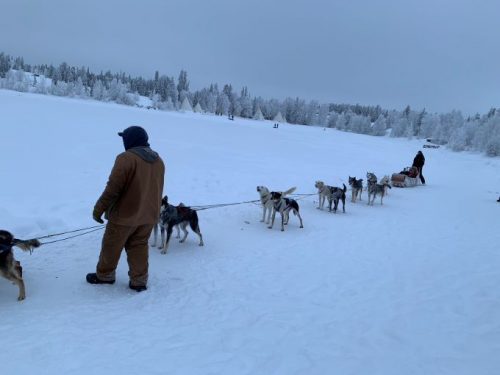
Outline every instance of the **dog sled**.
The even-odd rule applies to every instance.
[[[406,167],[402,172],[392,174],[391,181],[392,186],[399,187],[412,187],[416,186],[418,182],[419,176],[418,168],[413,166],[414,167]]]

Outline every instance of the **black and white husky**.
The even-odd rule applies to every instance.
[[[318,189],[319,201],[318,209],[323,209],[324,203],[327,198],[329,205],[329,211],[332,211],[332,202],[334,205],[334,212],[336,213],[338,206],[339,201],[341,200],[343,204],[343,211],[345,214],[345,207],[346,193],[347,189],[345,184],[343,184],[343,190],[342,188],[325,185],[323,181],[316,181],[314,186]]]
[[[284,225],[288,225],[290,210],[299,218],[300,222],[300,228],[303,228],[303,224],[302,219],[299,212],[299,206],[297,202],[293,199],[289,198],[285,198],[281,192],[271,192],[271,199],[273,203],[273,210],[271,223],[268,228],[272,229],[275,219],[276,212],[279,212],[281,216],[281,231],[284,231]]]
[[[359,200],[361,201],[362,200],[363,180],[364,179],[356,179],[356,177],[353,177],[349,176],[348,182],[351,187],[352,191],[352,196],[351,200],[354,204],[356,201],[359,194]]]
[[[266,222],[266,225],[270,223],[271,214],[273,210],[273,202],[270,195],[274,192],[270,192],[268,188],[264,186],[257,186],[257,191],[260,196],[260,200],[263,207],[263,214],[261,222]],[[284,196],[288,195],[292,193],[296,190],[296,186],[289,189],[280,193]],[[265,221],[266,215],[267,211],[267,220]]]
[[[184,206],[182,203],[178,206],[174,206],[168,203],[168,198],[166,195],[162,200],[160,215],[160,219],[158,225],[154,227],[154,245],[155,247],[157,242],[158,226],[159,226],[161,235],[161,241],[159,249],[162,249],[161,253],[166,254],[168,248],[169,242],[174,226],[179,226],[184,233],[183,237],[180,241],[182,244],[186,239],[188,234],[187,227],[189,224],[193,231],[197,234],[200,240],[199,246],[203,246],[204,244],[201,232],[199,226],[199,222],[197,212],[189,207]],[[167,234],[165,237],[165,230]]]
[[[368,187],[367,185],[368,195],[368,205],[373,205],[375,199],[378,194],[381,198],[381,205],[383,205],[383,197],[385,196],[387,188],[391,189],[390,183],[384,182],[381,184],[377,184],[377,178],[375,174],[368,172],[367,175]]]

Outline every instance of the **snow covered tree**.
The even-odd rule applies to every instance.
[[[92,98],[99,101],[105,101],[108,96],[107,90],[100,80],[96,80],[92,89]]]
[[[241,94],[239,100],[240,105],[241,109],[240,112],[240,116],[246,118],[252,118],[253,116],[253,108],[252,101],[248,92],[248,91],[247,87],[243,87],[241,91]]]
[[[319,110],[317,118],[317,125],[324,126],[328,125],[327,124],[329,111],[329,105],[327,104],[322,104],[319,106]]]
[[[350,119],[350,115],[347,113],[341,113],[338,117],[336,123],[336,127],[338,130],[345,131],[347,130],[349,121]]]
[[[316,100],[311,100],[304,108],[303,123],[306,125],[316,125],[318,124],[319,104]]]
[[[230,105],[230,101],[227,95],[223,92],[219,94],[217,98],[216,109],[215,113],[218,115],[228,115],[229,113]]]
[[[427,113],[423,116],[420,128],[420,137],[425,138],[431,138],[434,131],[439,125],[440,120],[438,115],[434,114]]]
[[[386,118],[383,114],[380,114],[376,121],[375,121],[371,130],[371,134],[375,136],[385,136],[387,127],[387,123]]]
[[[0,78],[5,77],[6,73],[11,69],[11,60],[10,56],[0,52]]]
[[[403,137],[407,136],[408,132],[408,127],[409,129],[410,124],[406,116],[402,116],[394,122],[390,135],[392,137]]]
[[[329,113],[328,120],[328,127],[331,128],[335,128],[337,123],[338,119],[339,116],[337,112],[333,111]]]
[[[355,133],[362,134],[369,134],[371,131],[371,127],[370,118],[362,115],[358,115],[354,114],[351,118],[348,125],[348,130]]]
[[[189,82],[187,76],[187,72],[183,70],[181,70],[179,75],[177,87],[178,96],[178,100],[181,104],[184,100],[184,99],[189,91]]]

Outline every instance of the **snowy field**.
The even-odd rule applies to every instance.
[[[95,270],[102,232],[43,246],[31,255],[14,250],[24,269],[28,299],[17,302],[18,288],[0,279],[1,343],[1,372],[7,374],[267,374],[474,375],[498,374],[500,370],[500,264],[498,219],[500,207],[495,201],[500,189],[499,160],[474,154],[425,149],[427,186],[391,190],[383,205],[366,206],[366,192],[361,203],[347,202],[345,214],[317,210],[317,195],[300,200],[304,230],[293,215],[284,233],[277,224],[271,231],[261,221],[261,208],[253,203],[199,212],[206,247],[200,248],[192,232],[184,245],[172,240],[167,256],[151,248],[149,290],[140,294],[129,290],[125,257],[120,260],[116,285],[94,286],[85,283],[85,274]],[[313,193],[315,179],[339,186],[351,175],[364,178],[368,170],[380,177],[408,166],[423,142],[358,135],[314,127],[282,125],[276,130],[267,122],[147,110],[116,105],[0,90],[0,124],[3,143],[0,149],[0,227],[25,238],[95,225],[91,218],[92,207],[102,191],[116,155],[123,150],[117,132],[132,124],[140,124],[149,131],[151,147],[159,152],[167,165],[165,192],[173,203],[204,205],[258,199],[256,185],[265,185],[276,191],[296,186],[298,193]]]

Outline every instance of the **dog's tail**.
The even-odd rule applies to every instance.
[[[296,190],[296,187],[293,187],[283,192],[282,195],[285,196],[292,193]]]
[[[191,228],[195,233],[199,233],[200,231],[199,224],[199,220],[197,212],[194,209],[193,212],[189,222]]]
[[[343,192],[345,193],[347,190],[347,188],[344,182],[343,184],[344,187]]]
[[[40,247],[42,245],[41,244],[37,239],[33,239],[25,240],[14,239],[13,246],[15,246],[23,250],[23,251],[27,251],[32,252],[34,248]]]

